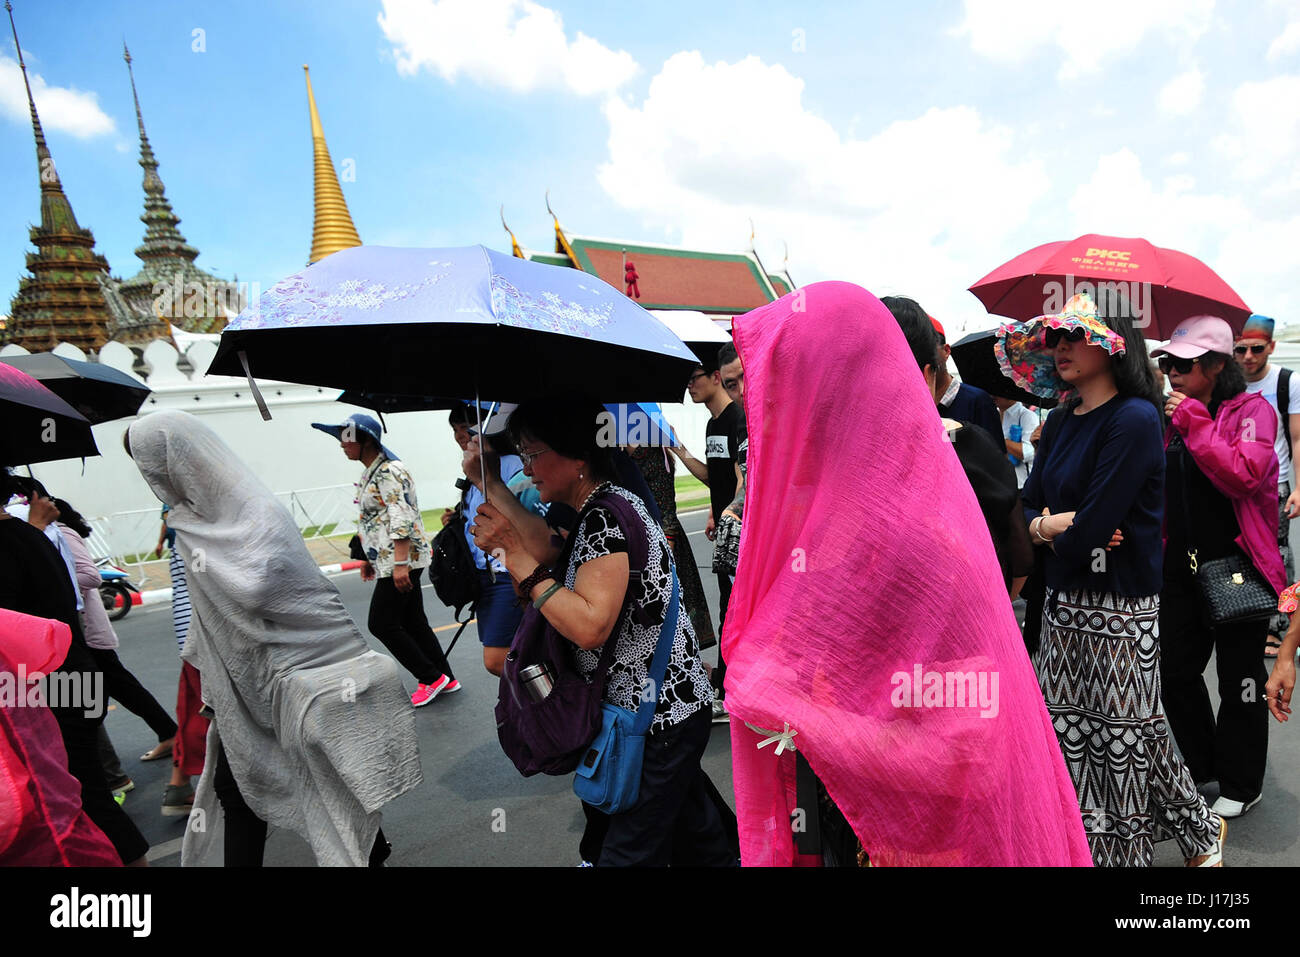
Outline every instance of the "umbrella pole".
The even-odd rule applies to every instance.
[[[476,416],[480,446],[480,464],[482,488],[485,504],[488,500],[486,480],[486,469],[484,456],[485,452],[483,445],[484,439],[480,395],[476,385],[475,400]],[[496,574],[492,565],[491,556],[487,554],[485,562],[491,583],[496,584]]]

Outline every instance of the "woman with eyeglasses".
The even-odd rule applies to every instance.
[[[479,506],[471,527],[481,550],[501,555],[522,599],[531,601],[551,625],[572,644],[572,666],[590,681],[598,677],[603,657],[613,655],[604,674],[604,701],[635,712],[642,701],[656,649],[670,609],[675,571],[671,547],[640,498],[617,482],[611,447],[601,445],[598,428],[604,406],[578,396],[522,403],[511,415],[508,429],[542,502],[570,505],[579,515],[562,547],[518,527],[491,502]],[[688,614],[679,614],[645,747],[638,803],[601,821],[604,841],[584,841],[584,859],[599,866],[732,865],[736,861],[701,761],[710,734],[712,692]],[[649,546],[645,569],[631,568],[629,537],[609,499],[616,496],[632,506]]]
[[[1042,394],[1058,389],[1065,399],[1045,423],[1032,472],[1022,493],[1034,542],[1046,547],[1041,645],[1035,661],[1043,694],[1074,783],[1094,863],[1100,866],[1151,866],[1155,840],[1174,837],[1189,866],[1221,866],[1224,826],[1197,791],[1166,730],[1160,692],[1161,525],[1164,503],[1165,462],[1161,453],[1159,399],[1143,340],[1126,315],[1099,317],[1091,299],[1081,294],[1070,301],[1062,313],[1004,327],[1003,345],[1018,343],[1019,370],[1007,348],[1011,377]]]
[[[1165,405],[1170,424],[1166,431],[1165,550],[1160,616],[1162,640],[1161,672],[1168,723],[1197,784],[1218,780],[1220,795],[1212,810],[1225,819],[1240,816],[1260,801],[1267,754],[1268,708],[1263,693],[1268,677],[1259,653],[1269,625],[1269,615],[1241,623],[1212,625],[1194,572],[1204,562],[1236,556],[1245,560],[1277,595],[1285,586],[1285,572],[1276,541],[1277,458],[1274,448],[1277,419],[1266,398],[1247,392],[1243,373],[1232,357],[1233,334],[1226,320],[1198,315],[1179,324],[1168,343],[1154,350],[1173,390]],[[1202,674],[1214,652],[1221,699],[1216,719]]]

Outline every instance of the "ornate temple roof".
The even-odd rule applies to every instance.
[[[640,242],[632,242],[571,235],[562,228],[548,201],[547,208],[554,220],[555,243],[553,252],[522,251],[511,235],[517,256],[554,265],[570,266],[596,275],[617,288],[624,289],[624,261],[629,259],[635,264],[641,296],[637,303],[648,309],[678,309],[729,315],[742,313],[777,299],[794,288],[787,274],[769,274],[753,251],[732,253],[714,252]]]
[[[138,273],[120,283],[119,289],[131,311],[131,318],[116,329],[113,338],[132,344],[144,345],[156,338],[168,338],[171,333],[170,324],[193,333],[218,333],[239,310],[238,286],[211,274],[194,265],[200,251],[188,243],[177,227],[180,221],[166,197],[164,185],[158,173],[158,163],[146,133],[133,74],[132,59],[124,41],[123,52],[129,75],[140,139],[140,165],[143,169],[144,211],[140,217],[146,228],[143,243],[134,250],[143,265]]]
[[[41,223],[30,227],[30,237],[37,250],[26,255],[28,275],[20,276],[18,290],[11,302],[9,320],[0,334],[0,344],[17,344],[31,351],[47,351],[63,340],[87,351],[97,350],[111,337],[113,324],[129,314],[116,290],[105,258],[96,252],[93,233],[79,225],[63,188],[41,126],[14,23],[11,4],[6,0],[14,41],[25,84],[35,140],[41,196]]]
[[[341,249],[362,245],[346,204],[326,143],[311,84],[308,66],[304,63],[313,145],[315,208],[312,245],[308,263],[313,263]]]

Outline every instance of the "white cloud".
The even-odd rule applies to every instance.
[[[29,66],[28,75],[42,127],[46,132],[55,131],[68,133],[80,139],[87,139],[115,132],[114,120],[99,108],[97,93],[49,85],[40,74],[34,73]],[[30,124],[30,110],[18,61],[0,53],[0,113],[12,120],[24,124]]]
[[[1157,98],[1157,103],[1162,112],[1178,116],[1187,115],[1197,110],[1201,103],[1205,89],[1205,77],[1197,67],[1193,68],[1172,78],[1160,91]]]
[[[923,115],[891,124],[868,139],[848,138],[802,104],[804,82],[778,65],[768,65],[752,56],[735,63],[706,63],[698,52],[681,52],[665,62],[640,106],[611,98],[604,107],[610,124],[609,157],[597,174],[602,187],[618,203],[643,215],[648,230],[666,223],[680,227],[682,244],[714,249],[739,249],[748,235],[747,217],[753,217],[767,249],[769,267],[779,263],[780,240],[790,243],[793,270],[801,283],[824,277],[857,281],[879,295],[900,291],[914,295],[936,315],[983,313],[964,288],[988,270],[987,252],[1027,220],[1031,205],[1049,189],[1041,163],[1020,154],[1009,130],[992,126],[972,107],[931,108]]]
[[[1078,186],[1068,204],[1073,220],[1073,235],[1095,232],[1107,235],[1144,237],[1157,245],[1176,248],[1204,259],[1204,250],[1217,244],[1217,236],[1226,230],[1248,226],[1253,214],[1238,198],[1219,195],[1194,193],[1195,179],[1186,175],[1170,176],[1158,190],[1143,173],[1141,160],[1130,148],[1122,149],[1100,157],[1091,178]]]
[[[1165,164],[1172,166],[1180,166],[1187,165],[1191,160],[1190,154],[1186,152],[1180,151],[1172,154],[1165,158]]]
[[[1280,317],[1299,317],[1300,297],[1291,278],[1300,270],[1300,217],[1273,219],[1252,209],[1238,196],[1195,192],[1196,181],[1186,173],[1168,177],[1159,189],[1144,175],[1139,157],[1127,148],[1101,157],[1091,179],[1078,187],[1069,202],[1074,236],[1090,232],[1120,236],[1140,236],[1157,245],[1178,249],[1205,261],[1254,309]]]
[[[1269,176],[1268,189],[1273,192],[1300,188],[1300,172],[1295,168],[1294,157],[1300,150],[1300,115],[1294,107],[1300,100],[1300,75],[1282,75],[1265,81],[1245,83],[1238,87],[1232,98],[1232,117],[1226,132],[1215,138],[1215,145],[1223,154],[1236,163],[1235,172],[1238,177],[1249,180],[1259,180]]]
[[[426,68],[450,82],[463,75],[477,82],[522,93],[545,88],[562,88],[583,96],[614,92],[640,69],[632,56],[624,51],[613,51],[581,32],[570,42],[559,14],[530,0],[385,0],[377,22],[392,45],[399,73],[411,76]]]
[[[1282,33],[1271,42],[1265,58],[1270,62],[1293,53],[1300,51],[1300,20],[1289,23]]]
[[[1022,62],[1045,46],[1055,48],[1061,60],[1059,75],[1061,79],[1072,79],[1096,72],[1106,61],[1149,48],[1156,37],[1173,41],[1188,50],[1209,27],[1215,0],[1091,0],[1085,5],[1037,0],[964,0],[964,19],[954,33],[968,37],[973,51],[987,58],[1012,63]]]

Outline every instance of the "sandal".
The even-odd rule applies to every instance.
[[[1268,634],[1266,641],[1266,645],[1264,655],[1267,658],[1276,658],[1281,648],[1282,641],[1277,635]]]
[[[1221,817],[1221,823],[1218,838],[1209,852],[1194,858],[1185,859],[1185,867],[1223,867],[1223,850],[1226,839],[1227,825],[1227,819]]]
[[[159,742],[153,749],[140,756],[140,760],[146,762],[160,760],[171,756],[173,752],[174,738],[163,742]]]

